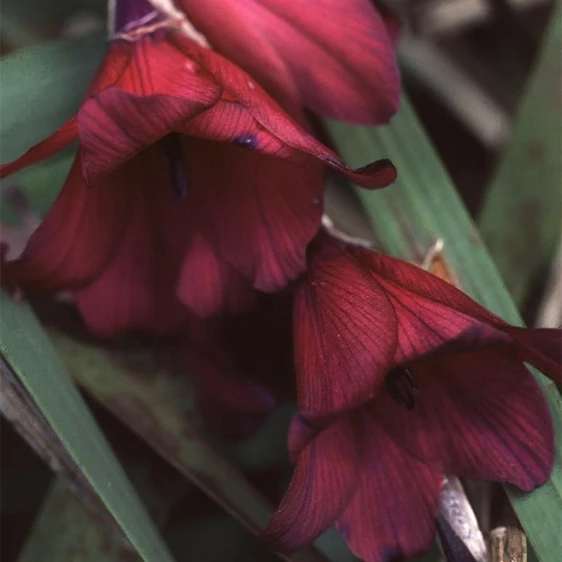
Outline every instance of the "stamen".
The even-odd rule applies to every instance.
[[[209,47],[209,43],[203,34],[198,31],[188,18],[186,14],[175,6],[173,0],[149,0],[151,4],[165,14],[172,20],[176,22],[179,29],[186,37],[196,42],[203,47]]]
[[[413,410],[419,393],[419,389],[416,378],[410,369],[406,367],[399,367],[391,371],[386,378],[386,386],[389,393],[396,402],[409,410]]]
[[[187,187],[188,183],[186,169],[183,160],[183,156],[179,139],[177,133],[172,133],[164,137],[161,141],[168,169],[168,175],[170,183],[174,192],[183,199],[187,194]]]
[[[209,44],[204,35],[199,32],[189,20],[186,14],[176,7],[173,0],[108,0],[108,33],[110,40],[120,39],[130,42],[136,41],[146,35],[150,35],[161,29],[175,29],[204,48],[208,48]]]

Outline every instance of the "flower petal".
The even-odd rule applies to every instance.
[[[77,119],[73,117],[64,124],[54,133],[42,141],[31,148],[20,157],[12,161],[0,166],[0,179],[8,176],[27,166],[32,165],[50,157],[76,140],[78,133]]]
[[[462,477],[510,482],[529,492],[548,478],[554,459],[554,435],[549,409],[543,396],[532,376],[522,364],[508,352],[496,349],[482,349],[474,352],[434,357],[410,364],[409,368],[416,380],[418,392],[414,407],[410,410],[394,401],[387,392],[382,392],[372,405],[372,413],[376,420],[398,444],[417,457],[448,473]]]
[[[347,508],[338,519],[336,525],[354,554],[366,562],[379,562],[409,558],[424,553],[430,549],[435,537],[435,518],[437,514],[442,480],[441,472],[430,467],[410,456],[395,442],[373,423],[368,413],[355,414],[355,425],[362,425],[363,433],[361,444],[363,458],[361,470],[354,478],[358,481],[356,491]]]
[[[304,154],[313,156],[359,185],[372,189],[383,187],[393,182],[396,177],[396,171],[388,160],[377,161],[357,170],[352,170],[333,152],[313,137],[299,124],[303,120],[299,109],[289,108],[290,116],[259,86],[242,70],[212,50],[203,48],[192,42],[179,37],[174,37],[174,43],[189,57],[208,70],[213,77],[224,89],[220,102],[209,110],[186,123],[181,132],[187,135],[198,136],[212,140],[230,140],[238,144],[281,158],[302,162]]]
[[[126,218],[122,218],[124,232],[114,243],[115,249],[111,260],[98,277],[85,289],[76,293],[76,300],[82,314],[91,331],[105,337],[129,330],[141,330],[153,334],[176,335],[184,330],[188,312],[176,296],[175,290],[189,231],[189,225],[186,220],[187,207],[184,201],[178,198],[167,184],[164,167],[164,158],[158,149],[145,152],[112,175],[119,183],[112,186],[114,193],[120,190],[129,192]],[[88,190],[94,193],[106,187],[100,185]],[[99,225],[105,229],[105,221],[98,216]]]
[[[275,399],[268,390],[257,382],[241,376],[233,364],[225,354],[220,351],[220,341],[205,353],[189,346],[184,349],[184,356],[189,372],[195,380],[197,396],[197,404],[207,425],[216,431],[228,437],[244,437],[256,430],[262,423],[275,406]]]
[[[516,328],[510,327],[505,330],[516,341],[520,355],[522,360],[531,364],[558,384],[562,384],[562,332],[560,329],[548,328],[536,329]]]
[[[371,399],[378,390],[392,364],[397,340],[397,326],[394,311],[385,293],[369,273],[363,270],[354,258],[332,246],[317,247],[313,245],[310,254],[307,277],[296,290],[293,314],[294,348],[299,408],[305,411],[307,415],[321,416],[354,407]]]
[[[260,0],[252,2],[224,1],[220,3],[182,0],[180,3],[196,26],[203,32],[216,50],[227,56],[253,76],[273,95],[288,97],[328,117],[365,123],[385,123],[397,108],[400,88],[399,77],[392,44],[380,15],[368,0],[350,0],[344,3],[331,0],[316,0],[304,9],[300,2],[288,2],[280,0]]]
[[[83,105],[78,114],[79,134],[84,153],[84,167],[89,183],[93,176],[110,172],[169,133],[179,130],[182,123],[216,102],[220,96],[221,88],[182,53],[166,41],[151,40],[148,36],[135,43],[136,47],[129,67],[114,87],[107,88],[90,97]]]
[[[372,251],[354,247],[348,247],[348,251],[365,268],[386,294],[393,308],[399,325],[398,342],[395,359],[398,364],[435,352],[450,352],[453,348],[467,348],[483,346],[510,341],[500,330],[504,323],[478,305],[458,289],[421,269],[406,262]]]
[[[219,255],[254,284],[257,289],[268,292],[279,290],[304,270],[306,246],[319,228],[322,211],[321,199],[322,187],[321,176],[313,160],[311,167],[304,168],[258,153],[233,146],[194,139],[184,139],[184,148],[188,172],[192,188],[188,190],[187,201],[193,212],[193,218],[216,249]]]
[[[195,232],[190,237],[190,243],[185,253],[177,288],[178,298],[196,314],[203,317],[213,316],[221,312],[238,313],[250,309],[256,300],[256,293],[251,284],[226,262],[218,257],[210,243],[199,233]]]
[[[311,542],[335,521],[345,507],[356,486],[356,475],[359,465],[359,459],[353,427],[344,421],[323,431],[307,445],[298,458],[292,480],[286,493],[271,521],[261,537],[272,544],[281,551],[293,551]]]
[[[5,264],[6,274],[25,290],[48,293],[81,287],[94,279],[109,261],[124,228],[130,200],[130,191],[120,184],[121,176],[116,177],[97,189],[91,190],[86,187],[81,177],[81,153],[79,152],[62,189],[46,217],[30,239],[22,255],[16,260]]]
[[[370,251],[362,248],[354,247],[349,250],[368,268],[374,272],[389,285],[393,284],[395,292],[402,289],[418,295],[425,299],[456,310],[461,313],[481,321],[492,323],[500,327],[507,326],[507,323],[477,303],[466,294],[449,283],[415,265],[406,262],[381,253]]]
[[[288,451],[291,462],[296,462],[299,456],[307,445],[325,428],[317,427],[306,419],[299,411],[293,417],[290,424],[288,433],[287,442]]]

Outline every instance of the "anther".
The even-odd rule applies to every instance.
[[[187,176],[179,139],[176,133],[171,133],[162,139],[163,148],[168,170],[168,177],[173,190],[176,194],[182,198],[186,197],[187,191]]]
[[[405,407],[409,410],[413,410],[419,393],[419,389],[416,378],[410,369],[406,367],[399,367],[391,371],[387,376],[385,381],[388,392],[397,403]]]

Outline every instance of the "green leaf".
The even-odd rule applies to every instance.
[[[76,388],[68,376],[48,339],[29,307],[24,304],[16,304],[6,293],[1,293],[2,328],[0,350],[5,359],[16,374],[39,409],[91,485],[141,557],[146,562],[160,561],[171,562],[172,558],[126,476],[87,408]]]
[[[381,244],[387,252],[403,258],[421,262],[432,245],[439,239],[444,240],[444,256],[466,292],[509,322],[521,325],[521,318],[502,280],[462,202],[414,112],[408,99],[404,97],[400,110],[389,126],[374,128],[350,126],[331,122],[327,124],[333,139],[340,152],[349,164],[356,167],[383,156],[391,159],[398,169],[399,177],[394,185],[384,190],[373,192],[357,189]],[[549,481],[541,488],[530,494],[523,494],[507,487],[508,495],[540,559],[544,562],[557,559],[556,553],[562,550],[559,522],[553,514],[562,513],[562,480],[561,453],[558,449],[555,467]],[[562,402],[555,385],[540,374],[535,374],[547,397],[553,413],[558,435],[562,435]]]
[[[33,145],[52,133],[68,119],[78,108],[106,48],[106,42],[102,34],[84,38],[59,40],[19,50],[0,60],[0,74],[2,78],[0,89],[0,114],[2,118],[0,132],[0,146],[2,146],[2,162],[9,161],[20,155]]]
[[[528,88],[520,107],[512,138],[505,151],[493,181],[488,189],[479,220],[481,234],[505,279],[510,292],[517,303],[521,304],[536,276],[546,269],[554,253],[560,234],[560,211],[562,207],[562,190],[559,185],[562,175],[562,95],[560,77],[562,73],[561,57],[562,47],[562,10],[559,6],[553,17],[547,32],[536,67],[529,80]]]

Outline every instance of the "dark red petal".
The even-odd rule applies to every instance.
[[[520,361],[505,351],[494,349],[482,350],[476,352],[434,357],[410,364],[409,368],[416,380],[419,391],[413,409],[409,410],[395,402],[385,391],[373,402],[372,413],[376,420],[393,437],[394,441],[413,454],[447,473],[469,478],[492,480],[512,483],[527,491],[531,490],[545,482],[551,470],[554,458],[554,435],[549,409],[536,382]]]
[[[144,149],[154,144],[166,135],[179,128],[181,123],[199,112],[210,103],[214,94],[212,90],[201,84],[201,88],[190,100],[166,95],[139,96],[127,93],[115,87],[106,89],[88,100],[82,107],[79,114],[80,139],[84,154],[84,168],[88,179],[114,170]]]
[[[130,192],[120,184],[120,176],[93,190],[86,187],[82,179],[81,170],[81,153],[76,158],[61,192],[42,223],[33,235],[20,258],[5,265],[6,273],[25,290],[48,293],[82,287],[97,276],[110,259],[123,230],[129,206]]]
[[[397,172],[388,160],[378,161],[357,170],[352,170],[331,150],[318,141],[293,119],[299,120],[301,115],[291,110],[291,117],[245,73],[239,68],[210,49],[203,48],[190,41],[175,36],[174,42],[185,54],[207,70],[224,89],[223,95],[220,102],[208,112],[185,124],[181,131],[187,135],[198,136],[213,140],[230,140],[262,152],[298,162],[302,162],[302,153],[312,155],[361,186],[373,189],[383,187],[394,181]]]
[[[375,4],[384,22],[387,31],[393,43],[396,44],[398,41],[402,27],[402,22],[397,12],[396,12],[381,1],[375,0]]]
[[[325,428],[315,426],[312,422],[310,422],[300,413],[296,413],[293,417],[290,424],[287,440],[288,451],[291,462],[296,462],[299,456],[307,445]]]
[[[209,74],[206,68],[201,66],[182,50],[177,48],[170,35],[148,34],[131,44],[130,63],[115,83],[121,90],[140,96],[167,95],[188,101],[192,99],[196,100],[202,98],[206,100],[210,94],[215,102],[221,94],[221,89]],[[189,43],[193,41],[183,39]]]
[[[507,323],[477,303],[467,295],[447,282],[417,266],[378,252],[373,252],[359,247],[349,248],[353,253],[364,265],[375,273],[382,280],[386,281],[387,285],[393,284],[395,291],[406,290],[430,301],[455,309],[459,312],[485,322],[493,323],[499,327],[506,327]]]
[[[345,120],[369,123],[386,122],[397,108],[400,88],[399,77],[391,41],[379,14],[368,0],[351,0],[344,3],[327,0],[314,0],[304,11],[299,3],[279,0],[264,0],[240,3],[233,0],[221,2],[220,7],[212,2],[194,2],[182,0],[181,4],[197,27],[206,35],[214,48],[245,69],[273,94],[291,98],[326,116]]]
[[[216,431],[229,437],[243,437],[258,429],[265,419],[275,406],[275,400],[271,393],[262,385],[240,375],[231,360],[221,352],[220,343],[218,340],[214,347],[205,353],[190,346],[185,348],[184,355],[188,371],[195,380],[198,406],[207,425]]]
[[[143,153],[111,175],[115,183],[111,186],[115,194],[119,191],[128,193],[126,217],[121,218],[124,231],[114,243],[114,250],[112,258],[98,278],[85,289],[76,294],[77,303],[91,331],[101,336],[109,336],[126,330],[139,330],[157,334],[177,334],[183,331],[188,312],[178,299],[175,291],[189,231],[189,225],[186,219],[187,206],[173,191],[167,183],[163,163],[163,155],[157,150]],[[97,216],[101,228],[106,227],[105,216]],[[94,193],[101,189],[101,185],[89,190]]]
[[[114,41],[110,43],[107,53],[106,54],[88,89],[87,96],[93,95],[99,91],[115,84],[127,72],[135,45],[124,41]]]
[[[184,122],[216,102],[220,96],[221,88],[205,74],[199,72],[197,65],[166,41],[153,41],[147,37],[135,43],[137,49],[133,54],[131,64],[115,86],[107,88],[90,97],[83,105],[78,115],[80,141],[84,151],[84,166],[87,176],[110,172],[169,133],[179,130]]]
[[[356,406],[369,400],[375,395],[392,365],[397,341],[397,325],[394,311],[385,293],[378,284],[358,263],[354,258],[343,252],[332,255],[330,247],[330,253],[312,252],[307,277],[296,290],[293,318],[294,342],[299,408],[315,416],[320,416]]]
[[[447,350],[477,347],[501,343],[509,343],[509,338],[500,330],[504,324],[457,289],[451,285],[417,267],[397,259],[364,249],[348,247],[348,250],[385,292],[392,305],[400,327],[398,331],[398,343],[395,359],[396,363],[403,363],[431,353]]]
[[[443,474],[410,456],[395,442],[373,423],[368,414],[354,414],[357,419],[352,423],[363,425],[363,435],[361,443],[363,458],[361,470],[355,477],[357,484],[356,492],[345,511],[338,519],[336,525],[354,554],[366,562],[384,562],[397,559],[405,559],[424,553],[430,549],[435,537],[435,518],[437,513]]]
[[[10,162],[0,166],[0,178],[4,178],[27,166],[34,164],[51,156],[76,140],[78,133],[77,119],[73,117],[54,133],[30,149],[18,158]]]
[[[304,270],[306,246],[318,230],[322,212],[321,196],[323,187],[320,174],[314,160],[310,167],[304,168],[255,152],[224,144],[207,142],[197,139],[185,139],[184,148],[191,188],[187,192],[187,201],[193,212],[193,221],[197,220],[206,237],[211,241],[220,256],[252,282],[257,289],[268,292],[279,290]]]
[[[307,445],[298,458],[292,480],[285,495],[267,528],[261,535],[263,539],[272,543],[279,551],[293,551],[311,542],[338,518],[355,489],[357,472],[359,468],[359,454],[355,440],[354,428],[343,420],[323,431]]]
[[[238,313],[250,309],[256,300],[256,293],[249,282],[244,278],[225,261],[218,256],[210,243],[199,233],[193,233],[190,238],[190,243],[185,253],[177,288],[178,298],[196,314],[203,317],[212,316],[222,312]]]
[[[562,331],[559,329],[546,329],[507,328],[506,331],[517,343],[520,356],[522,360],[531,364],[553,380],[559,384],[562,384]]]

